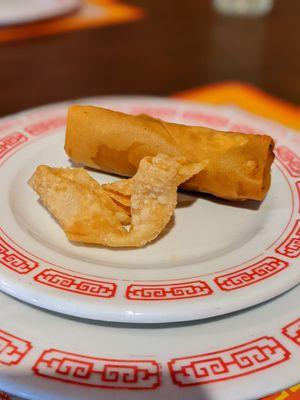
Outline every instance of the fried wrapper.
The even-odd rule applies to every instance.
[[[221,198],[233,200],[243,200],[248,199],[263,200],[269,189],[271,181],[271,167],[274,157],[274,141],[270,136],[257,134],[246,134],[234,132],[223,132],[198,126],[189,126],[166,122],[158,119],[143,115],[135,116],[98,107],[74,105],[69,107],[65,143],[65,150],[69,157],[74,161],[99,170],[127,177],[133,176],[137,170],[140,160],[146,156],[153,156],[162,153],[172,156],[182,156],[191,162],[201,163],[205,160],[209,161],[204,169],[182,184],[183,189],[210,193]]]
[[[130,202],[132,191],[133,179],[131,178],[129,179],[124,179],[111,183],[102,185],[103,189],[107,191],[112,199],[118,204],[122,206],[126,209],[129,207],[130,209]]]
[[[131,219],[130,214],[130,209],[122,206],[122,204],[115,204],[113,197],[110,192],[105,193],[104,189],[104,185],[100,185],[97,181],[90,176],[84,168],[52,168],[52,171],[57,174],[64,178],[66,178],[85,186],[89,189],[93,190],[98,196],[101,196],[101,200],[105,206],[112,210],[120,221],[125,224],[130,224]]]
[[[129,182],[122,181],[118,186],[128,193],[130,198],[131,226],[127,230],[125,218],[119,216],[120,209],[124,214],[124,209],[118,206],[103,187],[94,180],[83,170],[61,169],[44,166],[39,166],[29,181],[29,185],[35,190],[43,203],[63,228],[69,240],[78,242],[91,243],[111,247],[140,247],[155,239],[161,233],[172,217],[177,201],[177,187],[202,169],[202,165],[198,163],[188,163],[182,158],[174,158],[160,154],[155,157],[146,157],[141,160],[137,173]]]

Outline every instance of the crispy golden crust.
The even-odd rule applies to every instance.
[[[271,179],[270,170],[274,156],[273,152],[274,144],[272,138],[266,135],[259,135],[217,131],[206,128],[168,123],[148,116],[134,116],[112,111],[97,107],[76,105],[69,108],[67,124],[65,147],[66,152],[72,160],[100,170],[124,176],[134,176],[140,161],[144,156],[154,156],[161,152],[170,156],[183,156],[192,162],[199,162],[208,161],[206,167],[182,186],[184,189],[210,193],[226,199],[237,200],[251,199],[262,200],[265,196],[269,188]]]
[[[111,183],[102,185],[103,189],[107,191],[112,199],[118,203],[116,204],[120,204],[125,207],[130,207],[130,200],[132,192],[132,189],[133,179],[124,179]]]
[[[123,181],[115,185],[118,189],[117,193],[121,196],[130,198],[130,207],[131,221],[126,211],[111,199],[110,193],[94,180],[82,169],[62,169],[45,166],[39,166],[29,181],[29,185],[37,192],[45,206],[57,220],[64,230],[68,238],[73,241],[98,244],[111,247],[140,247],[155,239],[161,233],[172,217],[177,200],[177,188],[179,184],[201,170],[202,165],[198,163],[191,163],[187,164],[181,159],[171,158],[164,155],[158,155],[154,157],[147,157],[142,160],[136,174],[129,182]],[[130,221],[131,225],[129,230],[124,226]]]

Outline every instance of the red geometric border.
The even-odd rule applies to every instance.
[[[115,296],[117,288],[116,284],[112,282],[104,282],[99,280],[93,279],[89,279],[83,276],[77,276],[61,272],[57,270],[53,269],[45,269],[34,277],[35,281],[41,284],[49,286],[62,290],[79,294],[104,298],[111,298]]]
[[[160,366],[155,360],[134,360],[112,359],[93,357],[75,354],[62,351],[55,349],[50,349],[44,351],[36,362],[32,369],[36,375],[68,383],[101,388],[110,389],[149,390],[158,388],[160,385]]]
[[[285,146],[279,146],[275,148],[276,155],[277,157],[282,163],[286,169],[292,177],[300,177],[300,158],[291,150]]]
[[[168,364],[171,376],[174,383],[180,387],[199,385],[222,381],[235,378],[257,372],[272,367],[289,359],[290,353],[286,348],[273,337],[264,336],[237,346],[220,350],[215,352],[192,356],[172,359]]]
[[[300,346],[300,318],[299,318],[282,328],[282,333],[291,340],[295,343]]]
[[[10,366],[19,364],[26,354],[32,349],[32,345],[29,341],[22,339],[0,329],[0,363],[5,365]]]
[[[287,237],[275,250],[276,252],[289,258],[298,258],[300,255],[300,219],[297,219],[295,223],[292,230]]]
[[[32,136],[40,136],[40,135],[48,133],[49,131],[57,129],[66,125],[66,116],[60,116],[56,117],[53,117],[49,119],[40,121],[36,123],[29,125],[23,129],[28,133]]]
[[[126,298],[130,300],[144,300],[148,301],[163,300],[174,300],[206,296],[210,295],[214,292],[207,283],[203,281],[197,280],[198,281],[184,282],[173,284],[142,285],[138,284],[132,284],[127,287],[126,294]]]
[[[268,278],[271,276],[276,274],[289,266],[289,263],[274,257],[266,257],[264,259],[244,268],[234,272],[222,275],[214,279],[215,283],[218,285],[221,290],[225,291],[229,291],[238,289],[258,282]]]
[[[0,159],[17,147],[28,140],[26,136],[19,132],[14,132],[5,136],[0,139]]]
[[[16,249],[10,244],[0,236],[0,267],[1,265],[19,274],[27,274],[29,273],[39,266],[39,264]]]

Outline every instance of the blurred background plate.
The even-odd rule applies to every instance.
[[[11,0],[0,0],[0,26],[24,24],[60,16],[76,10],[80,6],[81,0]]]

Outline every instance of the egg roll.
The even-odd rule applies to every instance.
[[[180,186],[181,189],[209,193],[218,197],[231,200],[263,200],[270,187],[271,179],[271,167],[274,157],[274,141],[270,136],[262,134],[248,134],[233,132],[224,132],[198,126],[190,126],[167,122],[145,115],[131,115],[93,106],[74,105],[69,107],[67,121],[65,144],[65,150],[67,154],[73,161],[98,170],[123,176],[130,177],[136,173],[141,159],[147,156],[155,156],[160,153],[170,156],[182,156],[191,162],[201,162],[205,167],[197,174]]]

